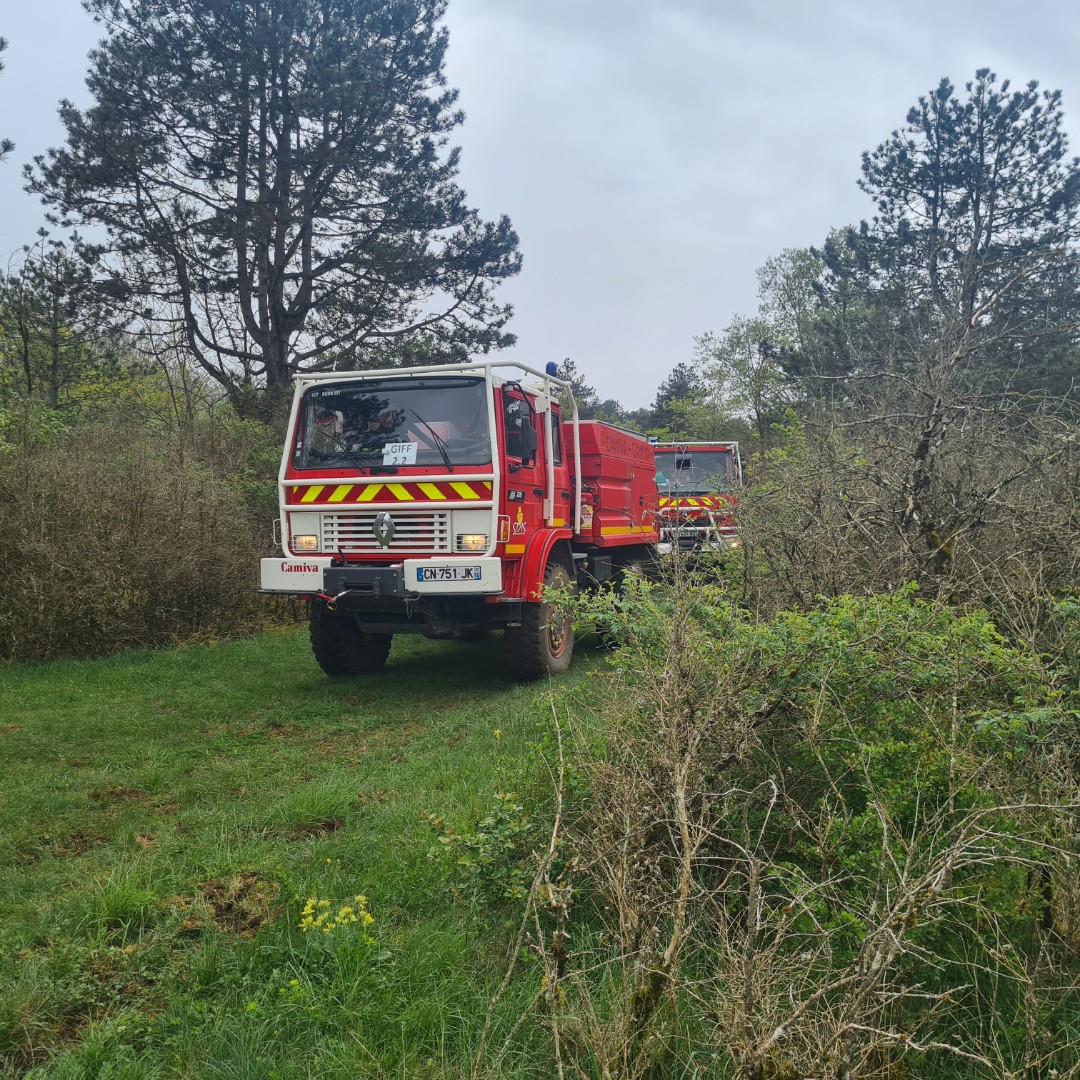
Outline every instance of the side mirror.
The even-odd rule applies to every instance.
[[[538,446],[538,435],[530,419],[523,419],[521,432],[522,438],[522,461],[534,465]]]

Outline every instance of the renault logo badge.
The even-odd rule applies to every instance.
[[[389,546],[396,532],[396,527],[389,512],[381,511],[377,515],[372,526],[372,531],[381,546],[385,548]]]

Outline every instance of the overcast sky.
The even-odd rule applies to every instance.
[[[506,211],[520,234],[525,269],[501,294],[515,305],[516,357],[537,366],[569,356],[596,389],[632,408],[648,403],[674,365],[690,358],[695,335],[722,330],[735,313],[750,314],[756,305],[756,267],[785,248],[819,243],[831,227],[857,222],[872,211],[856,184],[861,153],[885,140],[917,99],[946,75],[960,86],[983,65],[1018,84],[1031,79],[1062,92],[1073,152],[1080,151],[1080,10],[1067,0],[598,0],[450,0],[448,76],[468,117],[456,140],[463,148],[462,185],[485,218]],[[40,206],[22,190],[21,165],[63,138],[55,107],[63,96],[85,104],[85,57],[99,33],[76,0],[0,0],[0,34],[10,41],[0,82],[0,136],[16,140],[16,150],[0,168],[0,257],[31,241],[42,220]]]

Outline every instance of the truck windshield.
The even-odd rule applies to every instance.
[[[475,377],[436,377],[401,379],[392,378],[322,385],[307,390],[302,399],[292,465],[299,469],[426,465],[449,467],[482,465],[493,461],[488,426],[488,407],[485,381]]]
[[[706,494],[729,490],[737,485],[737,477],[733,452],[729,450],[691,450],[682,451],[657,451],[655,455],[657,468],[657,485],[661,494]]]

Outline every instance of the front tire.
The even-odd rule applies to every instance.
[[[505,632],[505,663],[510,674],[519,681],[532,681],[546,676],[565,672],[570,667],[575,641],[573,624],[569,613],[545,599],[538,603],[524,603],[522,611],[521,626],[507,628]],[[570,572],[563,563],[549,561],[544,574],[544,589],[565,589],[571,585]]]
[[[316,598],[309,602],[309,624],[311,645],[317,663],[326,674],[333,677],[365,675],[380,671],[385,665],[392,639],[390,634],[375,634],[364,632],[352,617],[331,612],[324,601]]]

